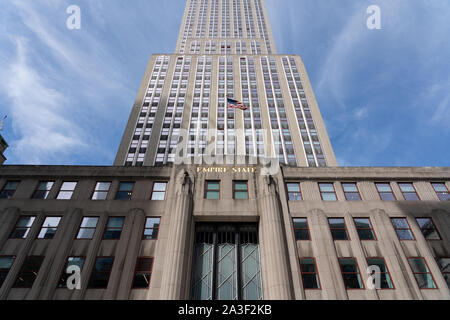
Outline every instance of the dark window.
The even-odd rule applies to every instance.
[[[79,231],[77,235],[77,239],[92,239],[94,235],[99,219],[98,217],[84,217],[81,223]]]
[[[405,200],[410,201],[416,201],[420,200],[419,196],[418,196],[414,187],[413,183],[399,183],[399,186],[402,192],[405,199]]]
[[[356,183],[342,183],[342,185],[345,195],[347,201],[361,201],[361,197],[358,190],[357,185]]]
[[[400,240],[415,240],[414,236],[411,230],[406,218],[391,218],[392,223],[395,230]]]
[[[389,183],[376,183],[376,186],[379,193],[380,197],[383,201],[395,201],[396,199],[394,195],[391,187]]]
[[[349,240],[349,239],[344,218],[329,218],[328,220],[333,239],[334,240]]]
[[[42,181],[38,184],[37,188],[32,197],[32,199],[40,199],[42,200],[47,199],[48,196],[52,187],[53,187],[54,183],[53,181]]]
[[[322,199],[322,200],[327,201],[337,201],[337,197],[335,191],[333,183],[319,183],[319,187]]]
[[[80,271],[82,271],[84,265],[85,259],[85,257],[69,257],[67,260],[64,270],[63,269],[62,274],[58,283],[58,288],[66,288],[67,286],[67,279],[74,273],[69,273],[67,272],[68,268],[72,266],[76,266],[79,267]]]
[[[367,260],[368,266],[377,266],[381,269],[379,273],[381,285],[380,289],[394,289],[393,284],[390,276],[389,271],[386,265],[384,258],[368,258]]]
[[[13,196],[20,182],[18,181],[7,181],[5,185],[0,193],[0,199],[11,199]]]
[[[364,288],[363,284],[357,263],[355,258],[340,258],[339,261],[344,282],[346,289],[362,289]]]
[[[155,217],[149,217],[146,219],[146,223],[145,225],[143,239],[146,240],[156,240],[158,237],[159,230],[160,224],[160,219],[159,217],[153,218]]]
[[[300,183],[287,183],[288,197],[289,200],[292,201],[300,201],[302,200],[302,196],[301,192]]]
[[[44,222],[40,231],[38,235],[38,239],[53,239],[56,233],[59,224],[61,219],[61,217],[47,217]]]
[[[134,182],[121,182],[115,199],[118,200],[131,200],[134,186]]]
[[[14,256],[0,256],[0,289],[9,272],[14,262],[15,258]]]
[[[450,288],[450,258],[446,258],[442,257],[443,258],[436,258],[436,260],[444,277],[449,288]]]
[[[427,240],[441,240],[441,238],[438,231],[435,226],[432,219],[430,218],[416,218],[416,220],[420,228],[422,233]]]
[[[124,221],[124,217],[110,217],[104,234],[104,239],[112,240],[116,240],[120,239]]]
[[[294,229],[296,240],[310,240],[310,235],[308,223],[307,218],[294,218],[293,221]]]
[[[151,200],[161,201],[165,200],[166,191],[167,187],[167,182],[155,182],[153,186],[153,192],[152,190]]]
[[[446,183],[432,183],[432,185],[440,200],[443,201],[450,201],[450,194],[448,189],[445,184]]]
[[[316,266],[315,259],[313,258],[301,258],[300,261],[301,269],[301,273],[303,281],[303,287],[306,289],[320,289],[320,285],[319,278]]]
[[[36,218],[35,216],[21,216],[16,224],[16,225],[10,237],[10,238],[15,239],[24,239],[27,237],[30,230]]]
[[[221,199],[220,198],[220,181],[206,181],[206,185],[205,196],[206,199],[215,200]]]
[[[233,198],[237,200],[244,200],[248,199],[248,185],[247,181],[233,181],[233,193],[234,197]]]
[[[146,289],[150,287],[150,282],[152,270],[153,260],[153,258],[146,258],[138,257],[134,277],[133,285],[133,289]]]
[[[97,257],[94,268],[92,272],[88,287],[89,288],[98,288],[103,289],[107,288],[112,267],[114,258],[110,257]]]
[[[376,239],[372,226],[371,222],[369,218],[354,218],[354,220],[356,227],[360,240],[376,240]]]
[[[107,198],[107,196],[111,186],[111,182],[97,182],[96,184],[92,198],[92,200],[106,200]]]
[[[416,280],[420,289],[437,289],[437,287],[432,275],[424,258],[408,258],[409,262],[410,265]]]
[[[15,282],[14,287],[19,288],[31,288],[38,274],[43,261],[45,257],[39,256],[29,256],[25,261],[20,272],[17,277]]]
[[[73,197],[72,196],[77,184],[77,182],[63,182],[57,197],[58,200],[69,200]]]

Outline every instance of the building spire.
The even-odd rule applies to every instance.
[[[7,116],[6,114],[0,122],[0,131],[2,131],[4,127],[4,123],[7,118]]]

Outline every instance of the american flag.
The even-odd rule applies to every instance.
[[[248,109],[249,108],[242,103],[242,102],[229,98],[227,98],[228,106],[230,108],[239,109],[244,111]]]

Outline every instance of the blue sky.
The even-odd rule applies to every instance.
[[[339,164],[345,166],[450,166],[450,9],[450,0],[266,0],[278,52],[302,55],[334,148]],[[82,0],[2,0],[0,4],[0,115],[9,114],[3,135],[11,146],[6,153],[8,164],[51,164],[108,165],[112,164],[150,54],[174,52],[185,1],[181,0]],[[72,4],[80,5],[82,12],[82,30],[67,30],[66,25],[66,8]],[[373,3],[381,8],[382,30],[367,30],[367,7]]]

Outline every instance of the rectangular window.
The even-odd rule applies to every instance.
[[[346,289],[362,289],[364,288],[363,284],[357,263],[355,258],[340,258],[339,261],[344,282]]]
[[[220,181],[206,181],[205,199],[214,200],[219,200],[220,198]]]
[[[349,237],[346,228],[346,226],[344,218],[329,218],[328,220],[333,239],[334,240],[349,240]]]
[[[13,196],[20,182],[18,181],[7,181],[5,185],[0,193],[0,199],[11,199]]]
[[[146,240],[157,240],[159,231],[160,223],[160,218],[158,217],[149,217],[146,219],[146,223],[145,225],[143,239]]]
[[[376,274],[380,276],[380,289],[393,289],[394,287],[391,279],[390,274],[385,262],[384,258],[367,258],[368,267],[369,266],[375,266],[379,267],[380,271],[380,272]]]
[[[355,183],[342,183],[342,185],[345,195],[347,201],[361,201],[361,197],[357,187],[357,184]]]
[[[131,200],[134,186],[134,182],[120,182],[119,188],[115,198],[117,200]]]
[[[302,200],[302,196],[301,192],[300,183],[287,183],[288,197],[289,201],[300,201]]]
[[[395,201],[396,199],[396,198],[393,193],[392,189],[389,183],[376,183],[376,186],[381,199],[381,200],[386,201]]]
[[[432,185],[437,195],[441,201],[450,201],[450,194],[448,189],[445,184],[446,183],[432,183]]]
[[[400,240],[415,240],[415,238],[411,230],[408,222],[406,218],[391,218],[392,223],[395,230]]]
[[[35,216],[21,216],[16,224],[14,229],[10,237],[10,238],[15,239],[24,239],[27,237],[30,230],[36,218]]]
[[[295,218],[293,219],[294,231],[296,239],[297,240],[310,240],[310,233],[307,218]]]
[[[26,258],[22,268],[17,277],[15,283],[13,287],[18,288],[30,288],[32,287],[41,267],[44,257],[40,256],[30,256]]]
[[[107,196],[111,186],[111,182],[97,182],[96,184],[92,198],[92,200],[106,200],[107,198]]]
[[[89,283],[88,288],[101,289],[106,289],[108,285],[110,274],[112,269],[113,263],[114,258],[110,257],[97,257],[90,279]]]
[[[416,201],[420,200],[420,199],[414,187],[413,183],[400,183],[398,184],[402,192],[405,199],[405,200],[410,201]]]
[[[233,181],[233,199],[240,200],[247,200],[248,198],[248,182],[246,181]]]
[[[335,191],[333,183],[319,183],[319,187],[322,199],[322,200],[327,201],[337,201],[337,197]]]
[[[53,181],[40,181],[35,192],[34,193],[32,197],[32,199],[39,199],[43,200],[47,199],[48,196],[52,187],[53,187],[54,183]]]
[[[134,277],[133,285],[133,289],[148,289],[150,286],[150,282],[152,270],[153,262],[153,258],[150,258],[138,257]]]
[[[408,258],[410,266],[413,272],[415,278],[420,289],[437,289],[437,287],[432,275],[424,258]]]
[[[59,224],[62,217],[47,217],[44,222],[40,231],[38,235],[38,239],[53,239],[56,233]]]
[[[58,200],[69,200],[73,197],[72,196],[77,184],[77,182],[63,182],[57,197]]]
[[[99,219],[98,217],[84,217],[81,223],[79,231],[77,235],[77,239],[89,239],[87,240],[93,239],[95,232]]]
[[[301,268],[301,272],[303,283],[303,287],[306,289],[320,289],[320,283],[318,274],[316,266],[315,258],[301,258],[300,261]]]
[[[85,259],[85,257],[68,257],[64,270],[63,269],[62,274],[58,283],[58,288],[66,288],[67,286],[67,280],[69,276],[73,274],[73,272],[68,272],[68,268],[75,266],[79,268],[80,272],[82,271],[84,265]]]
[[[360,240],[376,240],[376,239],[371,222],[369,218],[354,218],[355,225],[359,236]]]
[[[436,260],[445,279],[448,287],[450,288],[450,258],[436,258]]]
[[[0,288],[5,280],[14,262],[15,258],[14,256],[0,256]]]
[[[165,200],[166,191],[167,187],[167,182],[155,182],[153,186],[152,194],[151,196],[151,200],[161,201]]]
[[[106,229],[103,238],[107,240],[116,240],[120,239],[124,221],[125,217],[110,217],[108,221]]]
[[[422,233],[424,236],[426,240],[441,240],[441,239],[440,235],[431,218],[416,218],[416,220],[420,228]]]

